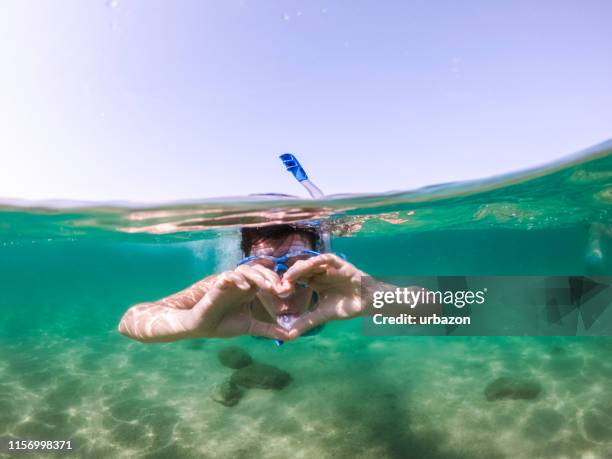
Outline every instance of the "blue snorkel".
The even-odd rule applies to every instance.
[[[307,174],[296,157],[290,153],[285,153],[280,155],[280,157],[288,172],[290,172],[294,177],[309,193],[312,199],[319,199],[324,198],[324,194],[315,184],[310,181]],[[321,238],[322,252],[329,252],[331,248],[331,239],[329,231],[322,227],[321,221],[314,221],[309,223],[314,227],[321,229]]]
[[[313,199],[324,198],[324,193],[319,188],[310,181],[305,171],[295,156],[289,153],[280,154],[280,158],[287,169],[301,185],[305,187]]]

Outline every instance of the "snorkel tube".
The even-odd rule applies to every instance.
[[[312,198],[315,199],[324,198],[324,193],[319,188],[310,181],[305,171],[295,156],[289,153],[285,153],[279,156],[286,168],[294,177],[309,193]]]
[[[294,177],[309,193],[312,199],[321,199],[325,196],[321,189],[319,188],[309,179],[307,174],[296,157],[290,153],[285,153],[280,155],[280,157],[288,172],[290,172]],[[310,222],[310,226],[316,227],[320,229],[321,238],[322,252],[329,252],[331,249],[331,239],[329,230],[319,221]]]

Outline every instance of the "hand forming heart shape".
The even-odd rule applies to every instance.
[[[360,315],[363,311],[360,296],[360,280],[363,273],[354,266],[336,255],[327,253],[296,262],[281,276],[268,268],[255,264],[243,264],[232,270],[218,275],[202,300],[194,306],[190,326],[196,336],[227,337],[247,334],[283,340],[292,340],[316,326],[332,320],[348,319]],[[264,317],[254,317],[252,305],[256,296],[273,319],[273,324]],[[318,296],[318,301],[314,307],[309,309],[311,295],[314,290]],[[280,318],[284,315],[290,315],[289,320]],[[309,288],[299,288],[305,282]]]

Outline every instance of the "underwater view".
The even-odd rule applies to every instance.
[[[14,457],[6,446],[8,439],[71,440],[71,451],[36,451],[35,457],[158,458],[376,458],[486,459],[509,458],[603,459],[612,457],[612,336],[364,336],[360,319],[331,322],[319,333],[277,346],[270,340],[243,337],[228,339],[194,339],[149,345],[126,338],[116,330],[120,319],[131,305],[165,297],[209,275],[234,268],[241,257],[239,227],[317,219],[331,227],[333,251],[345,254],[350,262],[372,276],[612,276],[612,140],[546,167],[473,182],[453,183],[383,194],[331,196],[321,200],[294,199],[279,195],[156,204],[0,201],[0,437],[4,439],[0,457]],[[612,321],[612,307],[601,320]]]

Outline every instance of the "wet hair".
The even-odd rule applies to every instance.
[[[313,250],[317,250],[321,241],[321,236],[319,230],[314,227],[299,227],[295,225],[287,224],[274,225],[254,227],[245,227],[241,228],[241,248],[244,255],[249,256],[253,245],[264,240],[282,240],[294,234],[298,234],[304,236],[310,244]]]

